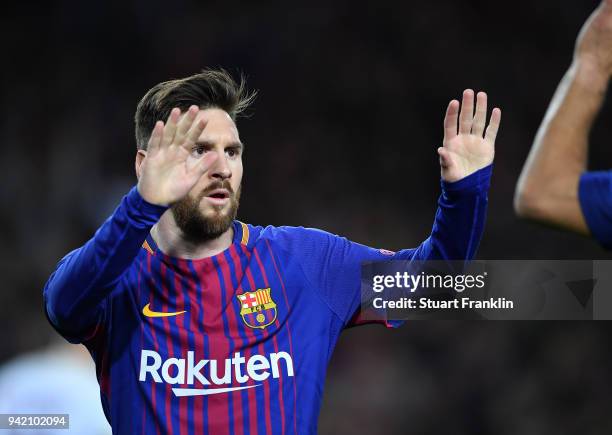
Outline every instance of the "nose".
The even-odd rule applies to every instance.
[[[232,173],[227,160],[227,157],[223,151],[216,160],[211,170],[210,174],[211,177],[222,181],[231,177]]]

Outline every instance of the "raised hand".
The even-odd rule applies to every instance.
[[[604,74],[606,80],[612,73],[612,0],[603,0],[598,7],[593,12],[583,26],[576,41],[574,56],[575,60],[597,70],[593,72]]]
[[[443,180],[450,182],[457,181],[492,163],[494,158],[494,145],[501,117],[501,111],[498,107],[493,109],[489,124],[485,131],[487,111],[487,94],[480,91],[477,96],[476,111],[474,116],[474,93],[470,88],[463,92],[461,110],[459,114],[460,103],[455,99],[449,103],[444,121],[444,135],[443,146],[438,148],[438,153],[440,157],[441,173]]]
[[[188,112],[181,117],[181,112],[177,107],[172,110],[165,125],[161,120],[156,123],[148,143],[146,155],[141,164],[138,185],[139,193],[147,202],[158,205],[169,206],[186,196],[200,178],[210,167],[217,157],[217,153],[206,153],[202,156],[193,153],[193,147],[204,129],[206,124],[204,120],[196,121],[199,110],[195,105],[189,108]]]

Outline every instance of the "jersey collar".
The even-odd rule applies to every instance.
[[[250,236],[248,225],[238,220],[234,220],[232,224],[234,231],[233,239],[232,244],[239,244],[247,247],[249,242]],[[159,249],[152,236],[150,232],[146,238],[141,247],[152,255],[156,255]]]

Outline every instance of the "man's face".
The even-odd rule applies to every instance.
[[[186,197],[171,207],[172,214],[177,225],[181,230],[185,238],[196,243],[216,238],[229,229],[236,215],[238,209],[243,168],[242,163],[242,153],[243,149],[235,123],[225,111],[213,108],[199,111],[196,121],[203,119],[208,123],[190,153],[188,164],[194,163],[194,159],[201,159],[205,153],[212,152],[217,154],[217,158],[211,167],[199,180]]]

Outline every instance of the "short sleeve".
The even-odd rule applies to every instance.
[[[582,174],[579,184],[579,198],[581,209],[590,230],[595,239],[603,246],[608,249],[612,249],[612,171],[598,171],[594,172],[586,172]]]

